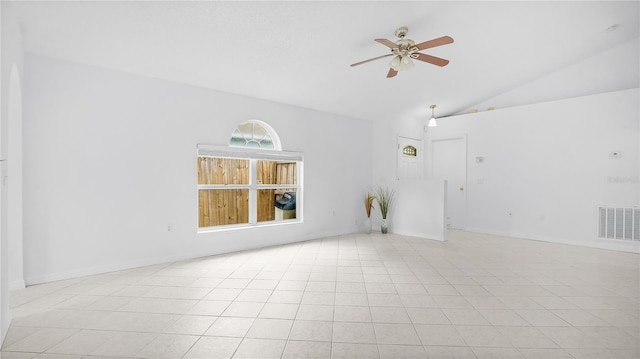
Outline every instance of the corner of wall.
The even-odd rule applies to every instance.
[[[22,179],[21,175],[22,157],[22,92],[20,84],[20,76],[22,72],[23,54],[22,37],[17,17],[10,2],[3,2],[0,6],[0,22],[2,38],[0,76],[0,104],[0,143],[2,162],[0,205],[0,340],[4,341],[11,321],[11,314],[9,306],[9,290],[14,286],[19,286],[22,281],[22,249],[14,253],[8,253],[17,245],[22,246]],[[13,183],[9,184],[8,177],[12,171],[15,175]],[[15,279],[10,276],[12,271],[18,273]],[[12,283],[16,279],[18,283]]]

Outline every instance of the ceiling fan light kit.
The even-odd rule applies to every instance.
[[[397,55],[399,56],[394,57],[392,61],[390,63],[390,67],[396,71],[402,71],[407,70],[414,67],[414,63],[412,62],[410,57],[406,55]]]
[[[387,74],[387,79],[397,75],[398,71],[404,71],[414,67],[413,59],[433,64],[441,67],[446,66],[449,62],[448,60],[421,53],[419,51],[451,43],[453,43],[453,37],[445,36],[417,44],[412,40],[405,38],[409,28],[403,26],[397,29],[394,33],[399,40],[395,42],[385,39],[376,39],[373,40],[390,48],[391,53],[355,63],[350,65],[352,67],[386,57],[394,56],[390,63],[390,68]]]

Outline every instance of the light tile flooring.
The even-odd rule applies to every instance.
[[[354,234],[237,253],[215,256],[33,286],[11,293],[13,321],[1,352],[3,358],[294,358],[639,358],[639,255],[626,253],[453,231],[446,243],[387,234]]]

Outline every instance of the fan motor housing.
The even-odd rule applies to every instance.
[[[408,32],[408,28],[406,26],[402,26],[395,30],[394,35],[395,33],[395,36],[401,39],[405,36],[406,36],[407,32]]]

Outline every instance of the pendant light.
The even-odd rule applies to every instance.
[[[431,110],[431,117],[428,123],[428,127],[437,127],[437,124],[434,112],[436,106],[435,104],[430,106]]]

